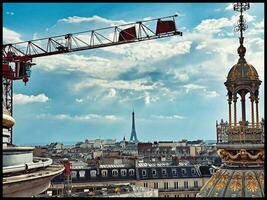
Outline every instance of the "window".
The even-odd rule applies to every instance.
[[[178,182],[174,182],[174,189],[178,189],[179,185],[178,187]]]
[[[194,187],[197,188],[198,188],[198,181],[194,181]]]
[[[174,195],[174,197],[179,197],[179,195]]]
[[[134,176],[134,169],[129,169],[129,174],[130,176]]]
[[[186,197],[190,197],[189,193],[188,195],[187,193]]]
[[[86,171],[82,170],[80,172],[79,170],[79,175],[81,178],[85,177],[85,172]]]
[[[188,189],[188,181],[184,181],[184,188],[187,189]]]
[[[126,176],[127,170],[125,169],[121,169],[121,174],[122,176]]]
[[[164,182],[164,189],[168,189],[168,182]]]
[[[146,181],[144,184],[144,187],[148,187],[148,183]]]
[[[185,175],[186,175],[186,169],[183,168],[182,170],[182,174]]]
[[[165,176],[167,175],[167,173],[166,169],[162,169],[162,175]]]
[[[169,197],[169,195],[164,195],[164,197]]]
[[[195,169],[191,169],[191,173],[194,175],[196,175],[196,170]]]
[[[154,189],[158,189],[158,182],[155,182],[154,185]]]
[[[96,170],[91,170],[90,173],[91,178],[92,177],[96,177]]]
[[[107,177],[108,173],[108,171],[106,170],[102,170],[101,173],[103,177]]]
[[[172,172],[173,176],[177,176],[177,170],[176,169],[172,169]]]
[[[77,178],[77,171],[72,171],[71,174],[72,178]]]
[[[157,175],[156,170],[157,169],[152,169],[152,175],[155,176]]]
[[[146,170],[142,170],[142,176],[146,176],[147,175]]]
[[[118,176],[118,170],[112,170],[112,176]]]

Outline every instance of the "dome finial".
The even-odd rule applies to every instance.
[[[243,35],[243,31],[245,31],[248,27],[245,20],[244,21],[243,15],[243,11],[245,11],[249,9],[250,7],[249,3],[236,3],[232,5],[235,12],[236,11],[240,12],[240,14],[237,26],[235,27],[235,31],[238,32],[240,31],[240,35],[239,40],[240,45],[237,50],[238,54],[239,54],[240,58],[238,62],[240,63],[242,62],[246,62],[246,61],[244,57],[246,52],[246,48],[243,45],[244,39]]]

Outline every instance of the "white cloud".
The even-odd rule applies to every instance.
[[[167,116],[161,115],[152,115],[151,117],[158,119],[167,120],[178,120],[176,119],[181,120],[182,119],[186,119],[186,117],[185,116],[177,115],[171,115]]]
[[[220,96],[218,92],[214,91],[207,91],[206,89],[206,96],[208,97],[212,97],[210,98]]]
[[[260,34],[262,34],[263,36],[264,32],[264,19],[263,19],[259,22],[257,22],[253,23],[253,26],[248,28],[248,29],[245,34],[251,36],[249,35],[254,35],[252,36]]]
[[[12,16],[16,14],[13,12],[6,12],[7,15],[11,15]]]
[[[195,84],[190,83],[192,84],[187,84],[182,86],[185,90],[186,94],[187,93],[194,91],[199,91],[199,90],[204,93],[202,94],[207,97],[212,97],[210,98],[220,96],[219,93],[218,93],[215,91],[209,91],[206,86]]]
[[[150,71],[158,67],[152,64],[161,60],[165,60],[173,56],[181,54],[186,54],[190,52],[192,41],[185,41],[181,42],[177,37],[176,39],[168,41],[161,42],[151,41],[142,42],[130,45],[131,44],[125,44],[120,46],[103,48],[101,50],[112,54],[104,57],[103,55],[97,56],[90,56],[73,54],[65,55],[55,55],[52,60],[51,57],[36,58],[38,65],[34,67],[37,68],[49,71],[67,72],[78,71],[87,73],[93,77],[98,78],[109,79],[113,79],[117,78],[120,74],[128,71],[133,68],[134,68],[141,72]]]
[[[14,104],[26,104],[38,102],[43,103],[48,101],[49,99],[46,95],[42,93],[43,94],[35,95],[37,96],[31,95],[27,96],[29,95],[19,94],[14,94],[13,96],[14,100]]]
[[[231,26],[233,25],[231,21],[227,18],[220,18],[218,19],[206,19],[201,21],[201,22],[195,29],[198,31],[209,33],[216,33],[220,32],[222,28],[226,27]]]
[[[74,90],[79,91],[86,88],[91,88],[96,86],[107,89],[113,89],[132,90],[137,91],[148,90],[152,90],[156,88],[158,86],[162,84],[158,83],[148,83],[148,81],[146,80],[135,80],[131,81],[117,80],[111,80],[95,79],[91,79],[76,84],[73,86]]]
[[[217,33],[223,30],[223,28],[232,27],[234,27],[239,19],[239,15],[238,14],[234,14],[230,19],[225,17],[216,19],[206,19],[202,20],[200,24],[195,28],[197,31],[206,33],[207,34],[212,34]],[[250,22],[255,20],[255,16],[250,15],[246,13],[244,13],[244,20],[245,18],[246,22]]]
[[[74,100],[78,103],[81,103],[85,100],[77,98]]]
[[[109,78],[115,77],[117,75],[124,69],[122,65],[116,60],[111,60],[109,59],[96,56],[88,56],[73,54],[69,54],[71,55],[56,55],[52,60],[51,57],[45,57],[39,58],[37,59],[38,65],[35,67],[37,68],[49,71],[56,71],[54,70],[65,72],[63,71],[72,72],[78,72],[78,71],[87,73],[94,77]]]
[[[66,23],[75,24],[79,23],[88,22],[103,23],[112,26],[123,24],[126,24],[127,22],[123,20],[112,20],[108,19],[95,15],[91,17],[87,17],[71,16],[66,18],[60,19],[57,21],[60,23]]]
[[[207,88],[205,86],[194,84],[190,83],[192,84],[188,84],[181,86],[184,88],[185,88],[186,93],[188,93],[194,90],[197,90]]]
[[[146,17],[142,19],[145,20],[143,21],[150,20],[152,19],[152,17]]]
[[[150,97],[147,92],[146,94],[145,92],[144,99],[144,103],[146,104],[150,104]]]
[[[264,20],[263,18],[260,22],[254,23],[254,27],[258,29],[264,29]]]
[[[152,104],[150,103],[155,102],[160,98],[158,97],[149,95],[151,94],[147,92],[144,92],[144,94],[143,99],[145,104]]]
[[[225,8],[225,10],[233,10],[233,3],[229,3]]]
[[[155,41],[157,40],[135,43],[137,44],[127,44],[119,46],[115,46],[106,48],[103,48],[104,51],[113,52],[111,53],[120,54],[125,56],[129,59],[128,60],[132,61],[136,64],[138,62],[152,63],[160,60],[164,60],[180,54],[180,55],[190,53],[192,42],[187,40],[181,41],[181,38],[175,37],[162,41]]]
[[[99,120],[112,121],[117,121],[121,119],[121,118],[114,115],[103,115],[95,114],[77,115],[72,115],[74,116],[67,114],[58,114],[54,115],[50,114],[41,114],[36,116],[38,117],[36,118],[40,119],[44,119],[61,120],[66,120],[83,121]]]
[[[116,90],[113,88],[111,88],[108,93],[107,96],[109,98],[115,97],[116,95]]]
[[[3,27],[3,42],[6,43],[15,43],[20,42],[22,41],[21,36],[20,34],[12,30],[5,27]]]
[[[189,76],[187,72],[186,71],[176,70],[174,71],[175,75],[175,78],[179,81],[188,81],[189,80]]]
[[[176,16],[177,14],[179,18],[180,17],[185,16],[185,14],[183,14],[177,11],[178,12],[175,12]]]

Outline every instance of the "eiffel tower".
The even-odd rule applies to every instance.
[[[135,128],[135,124],[134,111],[132,113],[132,129],[131,134],[130,141],[134,142],[138,142],[138,141]]]

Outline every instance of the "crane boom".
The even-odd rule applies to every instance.
[[[10,44],[2,44],[2,70],[3,74],[2,81],[3,90],[2,103],[10,113],[13,116],[13,81],[22,79],[24,83],[28,82],[30,75],[30,69],[32,65],[36,65],[31,61],[34,58],[67,53],[99,48],[118,45],[138,42],[167,37],[178,35],[182,36],[182,32],[178,31],[175,24],[175,19],[176,15],[169,16],[155,19],[146,20],[115,26],[93,30],[86,31],[44,38]],[[10,142],[12,145],[12,129],[11,132]],[[11,67],[10,63],[15,63],[15,67]],[[156,28],[156,30],[152,30]]]
[[[175,19],[174,19],[177,15],[172,16],[149,20],[115,26],[93,30],[75,33],[70,33],[63,35],[56,36],[22,42],[11,44],[4,44],[2,48],[3,54],[3,59],[10,60],[12,56],[14,60],[19,59],[19,57],[26,57],[30,59],[33,58],[66,53],[85,50],[105,47],[124,44],[137,42],[155,39],[177,35],[182,35],[183,32],[177,31],[175,24]],[[174,18],[172,20],[166,22],[173,22],[174,26],[166,29],[166,25],[162,19],[170,18]],[[155,31],[148,25],[153,26],[156,21],[157,23],[157,30]],[[123,27],[128,27],[127,29],[123,29]]]

